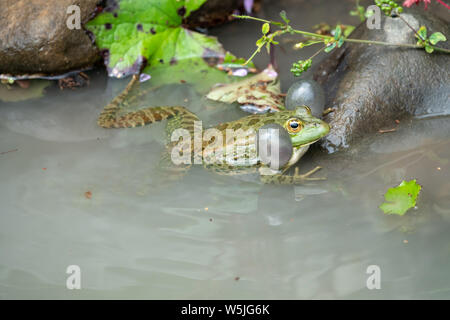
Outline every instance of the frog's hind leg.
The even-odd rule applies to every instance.
[[[105,128],[127,128],[141,126],[163,120],[168,119],[167,132],[169,137],[177,128],[186,129],[192,138],[194,131],[194,122],[199,120],[198,116],[181,106],[173,106],[151,107],[141,109],[133,112],[129,112],[119,116],[120,109],[128,104],[136,96],[128,97],[131,90],[138,85],[138,77],[133,75],[133,78],[121,94],[120,94],[109,104],[103,110],[98,119],[98,125]],[[170,142],[166,148],[161,157],[158,167],[166,180],[174,180],[184,175],[192,165],[190,164],[182,164],[176,165],[172,160],[172,149],[180,143],[191,143],[188,141],[178,142]],[[142,91],[137,94],[142,96]],[[187,147],[191,148],[192,144]]]
[[[133,112],[129,112],[119,116],[120,109],[128,104],[127,99],[128,96],[133,87],[138,84],[138,77],[135,75],[122,93],[112,100],[104,109],[101,113],[97,121],[98,125],[104,128],[127,128],[141,126],[155,122],[160,121],[185,114],[193,114],[185,108],[180,106],[173,106],[151,107],[141,109]]]
[[[186,174],[192,166],[193,160],[193,142],[195,123],[199,118],[193,113],[187,111],[182,114],[177,115],[169,119],[166,130],[168,140],[170,141],[162,155],[160,161],[159,168],[165,172],[167,176],[167,179],[171,181],[178,180]],[[189,163],[175,164],[172,158],[172,150],[176,147],[182,150],[190,150]],[[184,140],[172,141],[171,137],[176,129],[183,129],[188,131],[190,138],[189,142]]]
[[[321,169],[319,165],[317,167],[304,174],[299,174],[299,170],[297,166],[295,169],[294,175],[288,175],[283,173],[279,174],[260,174],[260,178],[263,183],[270,184],[299,184],[303,183],[307,181],[319,181],[326,180],[326,178],[315,178],[309,177]]]

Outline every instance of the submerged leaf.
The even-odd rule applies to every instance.
[[[27,89],[22,88],[17,85],[6,85],[0,84],[0,101],[9,102],[13,102],[22,101],[26,100],[39,98],[44,95],[44,89],[50,85],[52,81],[44,80],[30,80],[30,85]]]
[[[386,214],[393,214],[404,215],[408,210],[416,205],[416,201],[422,187],[416,183],[416,180],[412,180],[408,182],[404,181],[398,186],[394,188],[391,188],[386,192],[385,197],[386,202],[380,205],[380,209]]]
[[[278,76],[277,72],[270,66],[258,74],[238,82],[226,85],[219,86],[214,88],[208,93],[206,97],[211,100],[229,103],[237,102],[244,106],[251,105],[262,110],[278,111],[285,109],[284,104],[279,83],[277,80]]]

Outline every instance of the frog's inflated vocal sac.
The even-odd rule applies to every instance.
[[[309,180],[322,180],[322,178],[310,178],[309,176],[321,168],[317,167],[306,174],[300,175],[296,167],[294,175],[287,175],[286,171],[298,161],[308,149],[310,145],[329,133],[329,125],[321,120],[311,115],[311,110],[305,106],[301,106],[294,109],[265,114],[250,115],[235,121],[220,124],[215,127],[216,134],[205,139],[208,133],[204,130],[201,149],[201,162],[205,167],[218,173],[232,175],[258,173],[262,182],[280,184],[297,184]],[[124,128],[141,126],[166,119],[170,120],[167,125],[169,136],[177,128],[185,129],[193,138],[195,121],[201,121],[195,114],[180,106],[173,106],[151,107],[119,115],[120,106],[124,100],[133,84],[139,80],[135,77],[122,94],[117,97],[105,108],[99,117],[98,124],[105,128]],[[275,170],[261,161],[256,146],[257,133],[260,128],[269,125],[277,125],[287,131],[292,147],[292,155],[283,165]],[[195,153],[194,138],[174,141],[168,144],[166,153],[164,157],[164,168],[175,168],[180,173],[186,171],[191,164],[176,165],[171,161],[174,149],[181,150],[191,150]],[[241,152],[230,158],[226,156],[230,144],[241,147]],[[230,129],[234,132],[244,132],[244,134],[229,137],[228,133]],[[217,133],[222,133],[223,139],[218,139]]]

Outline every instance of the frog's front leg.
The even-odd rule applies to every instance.
[[[295,169],[294,175],[288,175],[283,173],[269,174],[265,174],[260,169],[260,178],[263,183],[268,184],[301,184],[307,181],[317,181],[326,180],[326,178],[315,178],[309,177],[322,168],[318,166],[310,171],[304,174],[299,174],[299,170],[297,166]]]

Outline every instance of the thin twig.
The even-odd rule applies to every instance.
[[[411,30],[415,33],[417,37],[423,41],[427,40],[425,39],[424,39],[419,35],[421,34],[418,34],[417,30],[414,29],[400,14],[398,16]]]
[[[384,130],[381,129],[377,132],[382,133],[386,133],[395,132],[396,130],[394,127],[393,129],[390,129]]]
[[[19,150],[17,149],[13,149],[15,150],[11,150],[4,152],[0,152],[0,155],[2,155],[13,152],[17,152]]]

